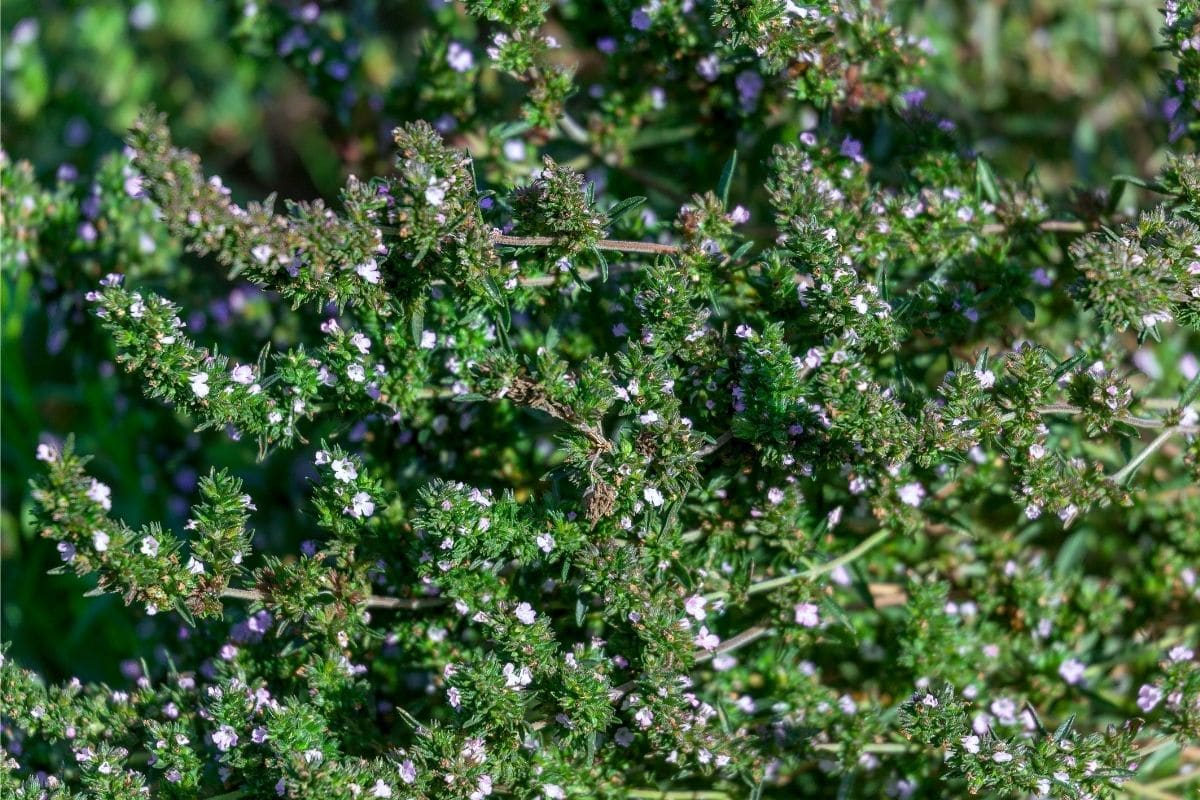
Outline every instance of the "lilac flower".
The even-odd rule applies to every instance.
[[[748,113],[754,110],[757,104],[764,85],[763,78],[756,72],[752,70],[747,70],[738,74],[735,80],[735,85],[739,94],[739,104],[744,113]]]
[[[701,595],[694,595],[685,600],[685,612],[697,620],[701,620],[705,619],[707,615],[706,608],[706,600]]]
[[[795,623],[808,628],[816,627],[820,624],[819,611],[818,606],[812,603],[799,603],[794,606],[794,619]]]
[[[632,12],[630,23],[633,28],[640,31],[646,31],[652,26],[652,20],[650,16],[644,8],[637,8]]]
[[[720,645],[720,638],[716,635],[710,632],[706,626],[702,626],[694,639],[694,644],[700,648],[710,652],[715,650]]]
[[[56,547],[62,560],[69,563],[75,558],[76,552],[76,548],[70,542],[59,542]]]
[[[1163,695],[1161,690],[1158,686],[1151,684],[1145,684],[1140,687],[1136,703],[1144,713],[1149,713],[1161,702]]]
[[[852,159],[857,162],[863,162],[863,146],[861,142],[857,140],[847,136],[843,140],[840,146],[840,153],[841,155]]]
[[[470,50],[465,47],[457,41],[451,41],[447,49],[446,60],[451,69],[457,72],[468,72],[474,65],[474,57]]]
[[[738,204],[728,215],[731,222],[735,224],[744,224],[750,220],[750,212],[742,206]]]
[[[212,740],[219,750],[226,752],[238,744],[238,736],[235,730],[229,725],[222,725],[212,735]]]
[[[696,69],[697,73],[705,80],[711,83],[719,78],[720,60],[716,54],[711,54],[701,59],[697,64]]]
[[[406,784],[411,784],[415,782],[417,774],[413,761],[410,759],[405,759],[398,767],[400,780]]]
[[[1086,666],[1079,660],[1072,658],[1063,662],[1060,666],[1058,672],[1060,676],[1068,685],[1077,685],[1082,679]]]

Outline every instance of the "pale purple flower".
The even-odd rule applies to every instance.
[[[694,640],[694,644],[700,648],[710,652],[716,649],[720,643],[720,638],[716,635],[710,632],[706,626],[702,626]]]
[[[238,365],[232,369],[230,375],[232,380],[236,383],[244,385],[248,385],[254,383],[254,376],[253,369],[247,365]]]
[[[235,730],[229,725],[222,725],[212,735],[212,740],[219,750],[226,752],[238,744],[238,736]]]
[[[111,510],[111,489],[105,484],[97,480],[93,479],[86,493],[88,497],[106,511]]]
[[[705,80],[711,83],[719,78],[720,64],[720,60],[716,54],[711,54],[701,59],[697,64],[696,69],[697,73]]]
[[[820,624],[819,611],[818,606],[812,603],[799,603],[794,606],[794,619],[795,623],[808,628],[816,627]]]
[[[706,618],[706,600],[700,595],[694,595],[685,600],[685,612],[697,620],[702,620]]]
[[[405,759],[398,767],[400,780],[406,784],[411,784],[415,782],[417,774],[414,764],[411,759]]]
[[[1064,661],[1060,666],[1058,672],[1060,676],[1068,685],[1073,685],[1077,684],[1082,680],[1084,673],[1086,667],[1084,663],[1074,658],[1071,658]]]
[[[909,505],[913,507],[918,507],[926,494],[924,487],[919,482],[914,482],[901,486],[898,490],[898,496],[902,503]]]
[[[1145,713],[1149,713],[1161,702],[1163,695],[1161,689],[1155,685],[1151,684],[1146,684],[1141,686],[1138,693],[1137,702],[1138,707]]]
[[[457,41],[451,41],[447,49],[447,53],[446,60],[451,69],[457,72],[468,72],[474,65],[474,58],[472,52]]]

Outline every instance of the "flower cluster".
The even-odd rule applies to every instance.
[[[25,519],[58,560],[56,592],[76,579],[122,599],[151,644],[115,684],[41,679],[8,650],[0,658],[0,794],[27,797],[652,798],[838,796],[1161,797],[1192,780],[1200,710],[1194,619],[1200,609],[1200,362],[1200,173],[1180,106],[1170,116],[1177,149],[1154,178],[1116,181],[1158,195],[1137,210],[1060,195],[1002,173],[922,90],[929,48],[869,4],[655,1],[639,5],[470,0],[463,9],[438,3],[407,78],[385,78],[368,31],[315,4],[238,3],[234,39],[258,60],[283,59],[336,113],[338,131],[361,128],[358,87],[373,83],[372,118],[429,118],[389,128],[394,157],[375,157],[375,132],[346,139],[368,152],[333,202],[250,202],[173,139],[174,117],[142,113],[123,150],[86,181],[65,173],[47,190],[28,166],[3,160],[4,275],[60,298],[58,317],[104,348],[104,376],[170,410],[164,426],[195,429],[186,454],[213,467],[179,490],[179,519],[142,524],[127,499],[153,483],[88,460],[70,437],[43,436]],[[1194,10],[1168,5],[1166,27],[1184,78],[1195,71]],[[257,313],[231,322],[224,283],[257,297]],[[1167,86],[1167,98],[1194,97],[1186,78]],[[140,469],[163,469],[175,453],[161,451]]]

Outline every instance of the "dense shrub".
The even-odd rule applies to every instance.
[[[931,10],[890,15],[869,3],[657,0],[646,5],[471,0],[416,8],[349,4],[109,4],[17,21],[7,35],[3,158],[6,572],[37,593],[5,591],[25,630],[0,663],[4,755],[0,790],[11,796],[594,798],[1175,796],[1194,780],[1200,708],[1200,6],[1172,2],[1161,19],[1164,57],[1144,56],[1166,80],[1135,81],[1151,138],[1131,140],[1140,174],[1091,175],[1120,162],[1092,137],[1093,163],[1072,192],[958,123],[991,119],[945,100],[976,78],[971,67],[947,79],[945,55],[914,31],[946,24]],[[63,665],[52,597],[88,594],[85,607],[136,621],[115,627],[127,661]],[[54,68],[115,52],[109,67],[145,65],[122,90],[104,70]],[[46,358],[69,386],[62,405],[42,400]],[[120,133],[65,137],[76,161],[50,168],[63,155],[39,130]],[[205,85],[230,79],[219,107],[196,102]],[[296,141],[306,178],[273,145]]]

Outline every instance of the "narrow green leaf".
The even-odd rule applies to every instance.
[[[994,204],[1000,202],[1000,193],[995,173],[984,158],[979,157],[976,162],[977,196],[981,196]]]
[[[728,196],[733,176],[737,163],[737,151],[735,150],[723,168],[717,187],[717,194],[723,205],[728,206]]]
[[[643,204],[648,200],[643,196],[633,196],[620,201],[608,210],[607,214],[610,225],[618,218],[626,212]]]

